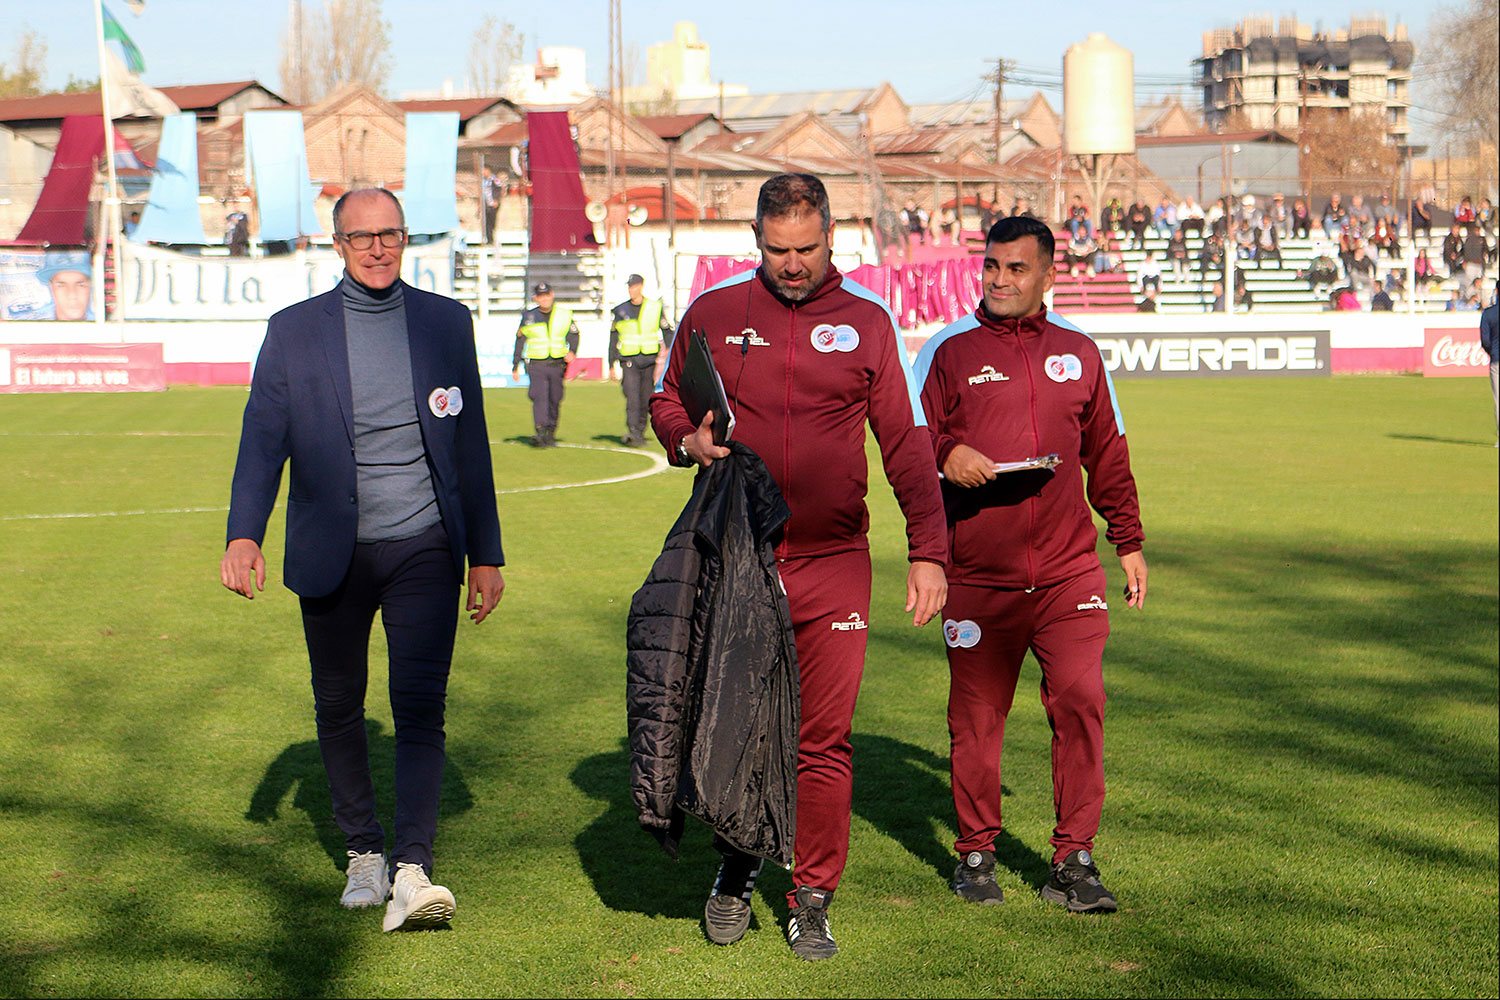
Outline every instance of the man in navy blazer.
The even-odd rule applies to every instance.
[[[253,375],[233,481],[221,582],[246,598],[265,586],[265,560],[260,548],[285,464],[291,461],[284,568],[286,585],[299,595],[311,667],[319,743],[350,862],[342,903],[353,909],[388,902],[383,929],[412,928],[447,922],[455,909],[452,893],[429,880],[444,755],[444,711],[464,563],[468,563],[468,609],[477,624],[487,617],[503,593],[501,538],[470,313],[458,302],[404,285],[398,276],[406,235],[400,203],[387,190],[367,189],[346,193],[334,207],[335,244],[347,268],[338,287],[273,315]],[[387,635],[396,744],[394,842],[388,861],[368,764],[364,717],[369,632],[378,609]]]

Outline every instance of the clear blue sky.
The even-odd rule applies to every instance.
[[[1331,30],[1348,25],[1351,9],[1381,9],[1374,3],[1345,0],[1312,0],[1292,9],[1218,3],[1207,9],[1170,0],[1073,0],[1067,3],[1008,4],[993,0],[943,0],[930,4],[884,0],[831,0],[773,6],[623,0],[623,44],[639,47],[642,76],[647,46],[670,38],[675,20],[694,20],[710,48],[713,76],[760,92],[872,86],[886,79],[909,102],[963,99],[988,93],[983,77],[996,57],[1013,60],[1022,68],[1058,74],[1065,48],[1098,30],[1135,53],[1138,101],[1167,92],[1166,78],[1188,79],[1205,30],[1231,24],[1247,14],[1291,14]],[[607,63],[608,7],[606,0],[548,0],[542,3],[501,3],[494,0],[383,0],[395,52],[387,90],[395,97],[405,91],[436,89],[447,79],[464,86],[469,36],[487,12],[512,21],[525,36],[528,61],[539,44],[584,47],[591,81],[603,84]],[[160,86],[253,78],[278,91],[278,42],[287,18],[287,0],[148,0],[144,16],[130,15],[124,0],[106,0],[147,58],[146,82]],[[1,0],[8,37],[17,26],[39,30],[48,44],[47,83],[58,88],[72,76],[97,78],[90,0]],[[1421,45],[1437,0],[1407,0],[1384,7],[1391,19],[1398,12],[1417,44],[1420,76]],[[1434,118],[1417,110],[1412,117],[1419,130]],[[1196,92],[1185,85],[1180,92],[1191,103]],[[1413,101],[1425,103],[1419,79]],[[1047,97],[1059,108],[1062,96],[1054,90]],[[303,0],[309,10],[323,0]],[[1006,94],[1030,92],[1018,86]]]

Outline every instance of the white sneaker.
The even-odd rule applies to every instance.
[[[374,906],[384,902],[390,892],[391,885],[388,876],[386,858],[381,852],[362,853],[347,851],[350,860],[347,869],[347,883],[340,901],[345,908],[361,908]]]
[[[397,863],[397,873],[383,922],[383,931],[390,931],[434,926],[448,922],[454,914],[456,905],[453,895],[446,887],[432,884],[421,865],[413,863]]]

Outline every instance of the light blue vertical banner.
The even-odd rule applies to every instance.
[[[456,198],[456,170],[459,117],[456,112],[411,112],[406,115],[406,138],[403,204],[408,231],[415,234],[442,234],[458,229]]]
[[[321,232],[314,206],[315,189],[309,179],[302,115],[300,111],[252,110],[244,115],[246,155],[254,186],[260,224],[259,239],[263,241],[290,241],[304,235],[315,235]]]
[[[151,180],[147,203],[138,226],[129,239],[138,243],[192,244],[201,245],[207,243],[198,206],[199,180],[196,116],[190,112],[164,117],[155,170]]]

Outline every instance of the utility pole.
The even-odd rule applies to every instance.
[[[1001,162],[1001,155],[1003,116],[1003,91],[1005,76],[1008,70],[1015,67],[1014,61],[1003,59],[996,59],[994,82],[994,162],[997,172]],[[992,184],[992,202],[998,204],[999,198],[997,181]]]
[[[293,56],[294,78],[296,82],[295,102],[299,105],[307,104],[303,32],[303,10],[301,0],[292,0],[292,22],[294,51]]]

